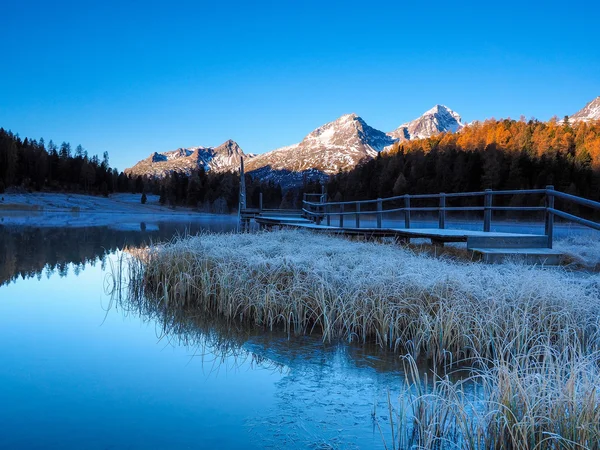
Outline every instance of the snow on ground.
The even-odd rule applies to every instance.
[[[199,218],[214,217],[221,221],[223,216],[217,216],[198,212],[189,208],[179,207],[175,209],[159,205],[159,196],[153,195],[147,195],[147,204],[141,205],[141,194],[114,194],[108,197],[73,194],[49,193],[33,193],[29,194],[0,194],[0,225],[11,226],[56,227],[70,227],[109,226],[121,229],[139,229],[141,221],[148,224],[163,221],[191,221]]]
[[[78,211],[88,211],[139,212],[170,211],[170,208],[159,205],[159,195],[147,195],[147,201],[145,205],[141,205],[141,194],[113,194],[108,197],[77,194],[53,193],[42,193],[8,194],[0,194],[0,210],[24,210],[63,211],[73,212]]]
[[[201,213],[181,212],[149,213],[115,212],[110,211],[69,213],[59,211],[49,212],[44,211],[38,212],[28,212],[10,211],[0,213],[0,225],[18,227],[77,227],[108,226],[112,228],[123,230],[138,230],[143,222],[148,228],[159,222],[190,222],[211,217],[218,221],[225,217],[232,220],[237,220],[236,216],[220,216]]]

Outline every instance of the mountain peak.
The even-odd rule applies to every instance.
[[[248,165],[248,171],[256,170],[266,166],[276,170],[299,172],[314,170],[327,174],[332,174],[352,168],[362,160],[372,158],[385,148],[393,144],[394,140],[382,132],[371,127],[355,113],[341,115],[342,116],[317,128],[307,135],[300,143],[274,150],[256,157]]]
[[[235,141],[229,139],[222,144],[216,147],[201,147],[179,148],[175,150],[161,153],[155,152],[147,158],[139,162],[132,167],[124,170],[125,174],[148,176],[163,177],[172,172],[189,173],[202,167],[206,171],[224,172],[229,171],[235,171],[240,166],[240,157],[250,157],[250,155],[246,155]]]
[[[333,122],[349,122],[358,119],[363,120],[355,113],[348,113],[350,114],[345,114],[341,116]]]
[[[600,120],[600,95],[598,97],[586,104],[584,108],[572,115],[569,119],[573,121],[587,121]]]
[[[222,144],[214,148],[215,154],[221,153],[225,153],[229,155],[236,154],[240,154],[244,156],[243,152],[237,142],[230,139]]]
[[[441,111],[450,110],[445,105],[437,104],[435,106],[424,113],[423,115],[429,115],[438,113]]]
[[[387,134],[394,138],[401,140],[424,139],[439,133],[448,131],[455,132],[461,129],[465,126],[462,121],[460,115],[444,105],[438,104],[427,111],[420,117],[410,122],[401,125],[395,130]]]

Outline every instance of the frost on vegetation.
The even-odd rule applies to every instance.
[[[201,308],[232,319],[246,320],[259,326],[279,327],[296,334],[320,332],[325,340],[338,339],[375,342],[390,349],[407,351],[414,356],[432,358],[443,364],[471,357],[497,358],[504,353],[525,349],[544,339],[559,347],[582,343],[597,348],[600,341],[600,276],[576,274],[560,268],[548,269],[517,264],[491,265],[458,262],[416,254],[395,245],[361,242],[297,231],[279,231],[253,234],[202,235],[180,239],[166,246],[153,249],[132,279],[143,279],[145,293],[157,296],[171,306]]]
[[[556,241],[554,245],[555,249],[571,257],[578,263],[588,268],[593,269],[600,270],[600,232],[595,232],[591,231],[588,233],[574,234],[565,238]]]

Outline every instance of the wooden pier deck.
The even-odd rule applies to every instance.
[[[252,219],[262,227],[289,227],[342,235],[372,237],[392,237],[405,242],[415,239],[429,239],[433,245],[440,246],[452,242],[466,242],[468,250],[480,255],[485,262],[501,262],[507,259],[519,259],[531,264],[559,265],[563,259],[561,253],[553,249],[554,218],[558,217],[600,231],[600,223],[564,211],[555,207],[555,199],[591,209],[600,213],[600,203],[554,190],[551,185],[543,189],[471,192],[466,193],[406,195],[382,199],[345,202],[328,202],[326,193],[316,194],[305,194],[302,210],[267,210],[262,208],[262,196],[257,210],[240,206],[240,215],[244,229]],[[544,213],[544,234],[527,234],[490,231],[493,211]],[[465,212],[483,214],[482,231],[447,228],[446,220],[447,212]],[[495,196],[537,196],[532,203],[545,206],[519,206],[493,205]],[[412,212],[436,214],[438,219],[438,228],[414,227],[411,217]],[[401,214],[404,218],[404,227],[398,227],[396,221],[393,227],[385,226],[384,215]],[[448,206],[447,200],[460,201],[469,197],[469,206]],[[429,200],[427,206],[413,206],[410,201],[418,201]],[[431,200],[438,202],[437,206],[431,206]],[[391,206],[384,209],[385,202]]]
[[[491,263],[513,258],[521,259],[531,264],[559,265],[563,254],[546,247],[547,239],[546,235],[539,235],[499,232],[488,232],[473,230],[441,229],[427,228],[413,228],[409,229],[397,228],[347,227],[331,226],[316,224],[305,218],[300,217],[278,216],[272,214],[263,216],[256,216],[255,221],[260,225],[267,228],[280,227],[303,229],[318,232],[349,236],[362,236],[370,238],[392,237],[408,244],[411,239],[429,239],[433,245],[442,246],[446,243],[459,242],[467,243],[467,249],[481,256],[483,261]]]

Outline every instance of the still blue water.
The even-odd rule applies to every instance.
[[[109,296],[111,263],[115,264],[124,246],[135,247],[150,241],[168,240],[178,232],[208,230],[227,231],[235,228],[235,218],[179,223],[166,222],[127,227],[32,228],[0,226],[0,448],[64,449],[263,448],[384,448],[383,440],[371,417],[374,403],[385,412],[388,389],[393,393],[401,389],[402,375],[399,358],[383,351],[348,345],[325,345],[316,337],[291,338],[262,330],[240,330],[234,325],[199,322],[185,331],[164,333],[160,319]],[[381,413],[380,421],[386,433],[386,413]]]

